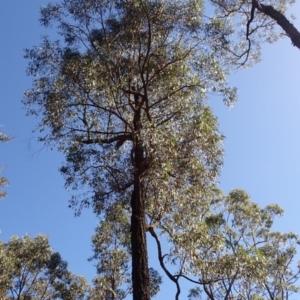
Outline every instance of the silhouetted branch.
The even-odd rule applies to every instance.
[[[300,33],[295,27],[282,13],[275,9],[270,5],[265,5],[261,4],[256,7],[256,8],[261,12],[267,15],[278,23],[279,26],[284,30],[287,35],[291,40],[293,45],[300,49]]]
[[[177,290],[175,298],[177,300],[179,300],[179,296],[181,291],[180,288],[180,286],[178,282],[178,278],[175,277],[177,276],[173,276],[166,267],[163,261],[164,257],[162,254],[161,244],[157,235],[155,231],[154,230],[154,226],[149,225],[148,230],[152,236],[153,236],[156,241],[158,250],[158,258],[161,266],[164,271],[171,281],[172,281],[176,284]]]

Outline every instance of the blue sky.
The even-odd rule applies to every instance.
[[[23,58],[25,48],[29,48],[40,43],[41,37],[45,32],[39,25],[39,7],[49,2],[42,0],[10,0],[1,2],[0,23],[0,38],[2,42],[0,53],[0,120],[1,130],[13,137],[10,143],[0,145],[0,165],[3,169],[1,174],[9,179],[8,197],[0,202],[0,239],[5,242],[13,235],[21,236],[27,233],[33,236],[41,232],[49,235],[51,246],[56,250],[69,262],[69,267],[74,273],[86,276],[91,281],[96,271],[91,263],[86,262],[91,253],[91,237],[97,224],[97,220],[90,210],[84,210],[81,217],[74,218],[73,211],[68,208],[68,200],[71,194],[64,189],[64,182],[58,170],[63,161],[63,156],[54,150],[46,149],[39,151],[42,147],[36,140],[32,130],[37,123],[34,118],[25,116],[26,112],[22,107],[21,101],[23,93],[31,84],[31,78],[27,77],[25,71],[28,62]],[[219,118],[220,129],[226,137],[225,144],[225,164],[219,183],[226,193],[234,188],[243,188],[251,195],[253,200],[263,206],[269,203],[277,203],[285,209],[285,216],[277,221],[275,227],[283,231],[293,231],[300,234],[299,214],[300,208],[300,83],[300,51],[291,45],[290,40],[286,38],[274,44],[263,46],[262,62],[247,70],[240,70],[231,76],[230,83],[238,87],[239,93],[239,101],[230,111],[216,98],[212,99],[212,105]],[[173,285],[164,285],[162,294],[156,299],[164,299],[164,295],[170,295],[169,287],[173,290]],[[300,6],[296,4],[292,13],[300,18]],[[294,24],[300,28],[300,22],[296,20]],[[154,247],[151,255],[156,256]]]

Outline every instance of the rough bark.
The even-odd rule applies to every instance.
[[[131,222],[131,236],[132,258],[132,276],[133,296],[133,300],[150,300],[150,286],[148,266],[148,258],[146,238],[146,231],[147,231],[145,219],[145,211],[141,179],[144,167],[144,159],[143,147],[138,134],[141,128],[140,111],[141,107],[138,107],[134,117],[134,127],[136,135],[134,139],[133,146],[134,181],[134,189],[132,193],[131,204],[132,211]]]
[[[132,257],[132,274],[133,296],[133,300],[150,300],[149,284],[148,263],[148,259],[146,239],[146,228],[144,212],[144,208],[143,201],[141,201],[141,196],[140,185],[137,181],[134,186],[134,190],[132,196],[132,207],[131,230],[131,235]]]
[[[256,7],[259,11],[267,15],[277,22],[280,27],[284,30],[287,35],[291,40],[293,45],[300,49],[300,33],[294,26],[282,13],[277,10],[272,7],[274,6],[259,4],[261,5]]]

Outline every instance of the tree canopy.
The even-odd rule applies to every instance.
[[[227,28],[228,35],[225,39],[221,46],[225,52],[231,53],[231,64],[233,63],[242,66],[246,65],[250,66],[259,60],[261,52],[261,45],[265,42],[272,43],[284,36],[288,36],[294,46],[300,49],[300,33],[288,19],[285,15],[288,9],[296,1],[292,0],[278,0],[265,2],[258,0],[246,1],[242,0],[234,1],[212,0],[207,3],[214,8],[214,13],[213,17],[207,17],[211,22],[220,24]],[[292,14],[291,19],[295,18]],[[219,46],[216,50],[220,50]]]
[[[41,22],[46,27],[57,21],[63,42],[51,42],[46,38],[41,46],[27,51],[27,56],[30,60],[29,73],[34,76],[33,88],[26,93],[25,103],[30,114],[42,114],[39,130],[49,129],[41,140],[47,143],[54,143],[66,156],[66,164],[60,169],[66,179],[66,184],[76,189],[86,186],[90,188],[81,199],[74,196],[70,206],[93,206],[95,212],[106,218],[109,211],[119,205],[131,216],[132,281],[134,299],[150,299],[146,235],[147,227],[153,223],[163,224],[173,221],[172,215],[182,206],[191,212],[214,182],[222,164],[222,137],[218,131],[216,119],[205,102],[208,92],[212,91],[222,94],[225,102],[229,103],[235,100],[235,90],[226,86],[226,75],[213,51],[207,51],[202,43],[205,35],[202,31],[201,3],[196,1],[175,4],[171,1],[131,1],[127,2],[83,1],[64,1],[60,4],[49,5],[42,10]]]
[[[27,235],[21,238],[15,236],[11,238],[9,242],[5,243],[0,242],[0,297],[4,300],[12,300],[16,299],[21,300],[48,300],[52,299],[75,300],[80,300],[87,299],[90,288],[84,277],[73,275],[67,268],[67,263],[63,261],[59,253],[53,251],[50,246],[47,237],[43,235],[39,235],[33,239]]]
[[[176,220],[176,227],[167,227],[160,231],[152,226],[149,230],[156,243],[158,260],[165,274],[176,286],[174,294],[170,298],[180,299],[182,281],[187,281],[194,287],[190,289],[189,299],[205,299],[216,300],[239,299],[289,299],[292,294],[299,293],[300,289],[298,281],[300,274],[300,267],[296,260],[296,251],[300,242],[298,236],[292,232],[284,233],[272,229],[275,218],[282,216],[283,211],[277,204],[271,204],[263,208],[252,201],[250,197],[245,191],[237,189],[224,196],[220,193],[211,198],[201,202],[193,216],[179,213],[173,216]],[[94,255],[92,259],[97,262],[97,275],[94,280],[95,288],[93,292],[104,299],[113,299],[118,300],[125,299],[132,290],[132,283],[130,279],[130,220],[122,210],[120,206],[109,212],[107,220],[100,222],[93,237],[93,245]],[[159,274],[152,269],[152,296],[159,292],[162,282]],[[158,233],[163,233],[161,238]]]
[[[66,162],[60,169],[68,186],[75,190],[69,205],[79,214],[82,208],[91,206],[102,221],[99,230],[108,232],[109,237],[95,237],[94,244],[98,252],[95,257],[101,259],[97,271],[106,274],[97,280],[100,286],[108,285],[108,288],[102,291],[107,298],[120,299],[132,291],[134,300],[149,300],[158,291],[160,276],[148,266],[147,230],[157,241],[160,265],[167,275],[177,286],[176,300],[180,293],[179,278],[201,275],[201,263],[195,262],[195,255],[199,257],[205,247],[205,238],[192,238],[196,224],[200,224],[199,230],[240,231],[240,228],[228,229],[220,220],[212,216],[211,220],[220,221],[219,228],[210,229],[203,218],[214,203],[220,203],[220,191],[215,186],[222,166],[223,148],[222,148],[223,135],[219,132],[217,120],[208,104],[209,94],[221,95],[228,106],[236,100],[236,89],[228,86],[226,77],[231,69],[259,61],[261,41],[273,41],[280,37],[273,20],[266,18],[267,7],[257,2],[211,1],[210,4],[216,10],[213,17],[205,16],[205,3],[199,0],[177,1],[151,0],[106,1],[106,0],[62,0],[60,3],[50,4],[41,9],[41,23],[45,27],[56,25],[60,39],[53,41],[44,36],[42,45],[26,50],[26,58],[30,59],[28,73],[33,76],[33,87],[25,93],[24,102],[30,115],[40,116],[38,128],[42,135],[39,139],[46,144],[52,144],[65,154]],[[176,275],[172,275],[164,263],[161,247],[157,233],[166,234],[174,246],[173,252],[167,256],[182,267]],[[279,0],[275,4],[283,12],[291,2]],[[232,292],[232,283],[223,280],[222,285],[228,285],[228,295]],[[229,250],[220,242],[210,246]],[[210,276],[217,276],[219,271],[212,268]],[[122,290],[122,284],[129,284],[130,290]],[[201,281],[206,289],[209,280]],[[218,283],[211,288],[220,291]],[[131,259],[131,269],[127,269]],[[119,266],[113,270],[109,266]]]
[[[298,278],[300,273],[299,264],[295,264],[296,248],[300,242],[299,238],[293,233],[283,233],[272,230],[274,217],[282,215],[283,210],[274,204],[261,208],[251,200],[248,194],[242,190],[232,190],[227,197],[221,196],[211,201],[202,202],[202,213],[189,220],[194,225],[190,228],[184,224],[188,218],[182,220],[182,225],[173,230],[172,233],[166,231],[164,235],[172,247],[165,254],[155,228],[149,230],[157,242],[159,261],[164,271],[176,284],[178,289],[175,298],[179,299],[180,291],[180,281],[187,280],[196,287],[191,288],[188,298],[192,300],[201,299],[219,300],[232,299],[288,299],[295,293],[299,292]],[[94,287],[90,286],[82,276],[76,276],[69,271],[66,263],[57,252],[53,251],[46,236],[40,235],[33,238],[27,235],[21,238],[14,236],[6,243],[0,242],[0,297],[4,300],[20,299],[25,300],[33,299],[38,300],[57,299],[70,300],[81,299],[92,300],[127,299],[132,290],[132,283],[130,273],[130,241],[129,220],[121,208],[110,211],[109,218],[100,222],[93,237],[93,246],[94,254],[92,258],[97,264],[97,275],[94,279]],[[162,280],[157,271],[150,269],[150,293],[152,297],[158,294]]]
[[[184,226],[171,235],[169,240],[174,241],[174,247],[170,254],[170,259],[177,258],[180,269],[172,276],[176,279],[182,277],[189,280],[198,286],[190,291],[190,299],[289,299],[290,295],[299,292],[299,286],[296,282],[300,275],[299,263],[295,262],[296,250],[300,242],[297,235],[291,232],[283,233],[272,230],[274,218],[282,215],[283,211],[278,205],[272,204],[262,208],[250,200],[250,196],[244,190],[233,190],[225,197],[213,201],[210,205],[210,209],[202,210],[202,215],[189,221],[192,229],[188,231]]]

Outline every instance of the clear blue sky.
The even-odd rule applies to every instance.
[[[39,26],[39,7],[49,2],[44,0],[10,0],[1,2],[0,35],[1,44],[0,55],[0,124],[4,126],[1,130],[14,137],[10,144],[0,144],[0,166],[4,167],[2,175],[9,179],[8,197],[0,202],[0,239],[5,242],[13,235],[19,235],[44,233],[49,236],[52,247],[61,253],[63,258],[68,261],[71,271],[79,275],[85,275],[90,281],[95,273],[95,268],[86,260],[91,254],[91,237],[98,222],[91,211],[85,210],[80,218],[74,218],[72,209],[68,209],[69,194],[64,188],[64,181],[58,171],[64,157],[54,150],[46,149],[39,152],[42,146],[36,142],[35,135],[31,132],[38,120],[27,117],[21,103],[23,93],[31,84],[31,80],[25,73],[27,62],[23,57],[23,49],[40,43],[40,36],[46,32]],[[220,182],[221,186],[226,193],[234,188],[242,188],[252,195],[253,200],[263,205],[270,203],[277,203],[285,209],[285,216],[276,222],[276,228],[285,231],[293,231],[300,234],[299,210],[300,206],[300,51],[291,45],[290,40],[286,38],[273,45],[266,45],[263,50],[262,62],[248,70],[241,70],[231,76],[231,84],[239,88],[239,102],[229,111],[220,100],[213,98],[212,104],[216,113],[219,117],[220,128],[226,137],[225,146],[226,153],[225,164]],[[155,299],[163,299],[174,290],[172,285],[164,285],[163,293]],[[293,10],[294,15],[300,17],[300,6],[296,5]],[[296,20],[295,24],[300,28],[300,22]],[[153,247],[151,254],[156,253]]]

